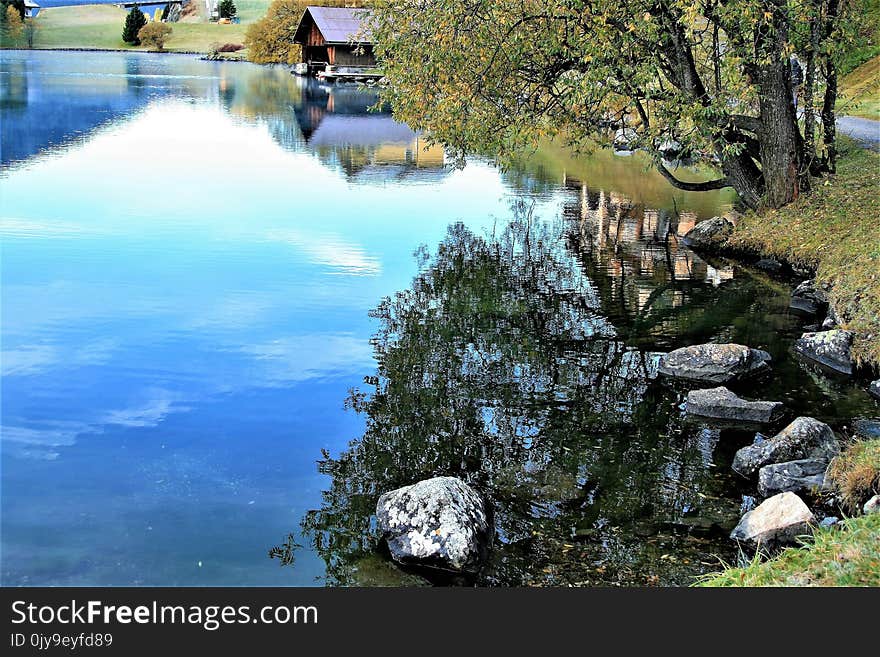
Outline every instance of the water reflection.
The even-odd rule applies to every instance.
[[[323,164],[343,172],[351,183],[382,184],[395,179],[430,182],[447,176],[442,148],[428,146],[425,139],[405,125],[394,120],[388,110],[368,111],[378,100],[378,92],[353,85],[328,85],[290,75],[286,68],[235,66],[192,58],[144,55],[115,55],[78,53],[76,57],[60,57],[51,53],[5,53],[0,82],[0,119],[4,126],[1,151],[3,168],[89,139],[96,131],[109,128],[160,100],[173,98],[223,107],[228,113],[253,124],[265,124],[278,144],[290,152],[312,152]]]
[[[601,260],[585,269],[577,224],[564,218],[548,223],[535,222],[526,205],[516,205],[513,219],[494,235],[482,238],[460,225],[453,226],[432,257],[423,252],[423,269],[411,287],[384,300],[372,313],[381,323],[372,343],[378,368],[374,385],[352,393],[348,404],[367,418],[366,432],[337,458],[325,457],[319,468],[333,478],[321,508],[309,514],[302,523],[335,583],[357,584],[358,565],[377,546],[371,514],[379,493],[429,476],[454,474],[485,489],[494,501],[501,544],[481,582],[509,584],[568,583],[683,581],[714,553],[729,556],[730,545],[711,538],[716,529],[720,534],[739,509],[724,475],[712,462],[718,432],[685,430],[673,396],[656,383],[656,354],[623,343],[604,309],[618,302],[595,286],[587,272],[603,265]],[[675,560],[659,559],[663,551],[676,550]]]
[[[686,581],[708,554],[731,549],[722,532],[739,503],[737,486],[727,480],[729,454],[751,437],[682,422],[679,392],[654,380],[655,352],[697,341],[730,339],[770,350],[778,377],[767,383],[767,396],[835,424],[873,407],[863,391],[841,382],[809,379],[787,352],[800,324],[787,315],[787,285],[694,256],[677,241],[687,222],[717,212],[730,200],[721,194],[681,195],[651,178],[637,160],[598,153],[584,161],[543,148],[509,171],[475,159],[462,171],[443,168],[443,155],[385,113],[365,113],[373,92],[305,84],[282,69],[202,62],[193,57],[3,51],[0,72],[3,111],[0,228],[2,236],[2,579],[4,584],[89,585],[411,583],[377,554],[371,516],[378,492],[433,473],[457,473],[487,488],[498,504],[500,546],[482,582]],[[342,411],[343,399],[361,413]]]

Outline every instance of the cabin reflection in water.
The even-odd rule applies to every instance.
[[[578,192],[577,199],[566,204],[564,211],[566,218],[578,225],[575,234],[576,248],[590,259],[609,278],[612,296],[628,302],[634,312],[645,311],[650,304],[659,304],[678,308],[687,301],[688,287],[672,285],[658,297],[658,282],[701,282],[716,286],[734,277],[733,265],[711,265],[685,246],[681,239],[699,220],[695,213],[650,208],[634,203],[618,193],[591,189],[585,183],[567,178],[566,187]]]
[[[383,184],[389,180],[405,180],[409,182],[433,182],[448,175],[442,146],[430,146],[425,136],[393,118],[388,110],[376,111],[370,109],[379,101],[377,92],[349,85],[325,85],[309,81],[301,86],[299,101],[294,107],[294,114],[307,149],[317,155],[323,163],[340,168],[351,182]]]

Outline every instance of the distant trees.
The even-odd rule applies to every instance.
[[[15,6],[10,4],[5,9],[3,16],[2,31],[2,36],[4,45],[18,45],[24,33],[24,22]]]
[[[24,19],[25,11],[24,0],[0,0],[0,6],[2,6],[2,14],[0,14],[0,21],[5,21],[8,15],[7,12],[9,7],[14,7],[18,14],[20,19]]]
[[[237,9],[235,5],[233,0],[220,0],[218,8],[220,18],[231,18],[235,17],[237,13]]]
[[[138,32],[138,36],[140,43],[157,51],[162,51],[166,42],[172,31],[171,26],[161,22],[153,21],[142,27]]]
[[[122,40],[126,43],[133,45],[140,45],[139,31],[148,23],[146,17],[136,5],[127,15],[124,24],[122,35]]]
[[[253,62],[262,64],[271,63],[281,63],[292,64],[298,61],[300,53],[300,47],[292,42],[293,33],[303,13],[306,4],[305,0],[273,0],[264,17],[248,26],[245,36],[245,42],[248,52],[248,58]]]

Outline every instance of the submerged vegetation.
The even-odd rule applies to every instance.
[[[841,153],[837,175],[826,178],[818,192],[798,199],[786,208],[748,214],[740,221],[731,239],[731,245],[774,256],[799,267],[815,269],[818,283],[831,285],[830,299],[844,321],[844,326],[857,334],[852,354],[858,362],[880,365],[880,248],[876,208],[877,191],[880,186],[880,154],[861,149],[847,141]]]

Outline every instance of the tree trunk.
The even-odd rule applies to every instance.
[[[789,62],[781,56],[760,68],[758,81],[761,125],[760,156],[767,206],[774,208],[779,208],[795,200],[802,191],[807,191],[809,187],[809,174],[803,166],[803,142],[798,128],[794,104]]]
[[[807,160],[808,169],[812,170],[812,164],[816,157],[815,144],[815,125],[814,92],[816,80],[816,59],[820,44],[821,14],[817,12],[817,15],[812,18],[810,25],[810,45],[807,51],[807,62],[804,89],[804,155]]]
[[[828,170],[833,173],[836,169],[836,121],[835,108],[837,97],[837,73],[833,55],[829,53],[825,55],[825,68],[826,86],[821,114],[823,126],[823,140],[825,145]],[[830,39],[835,30],[839,9],[839,0],[829,0],[825,24],[825,40]]]

